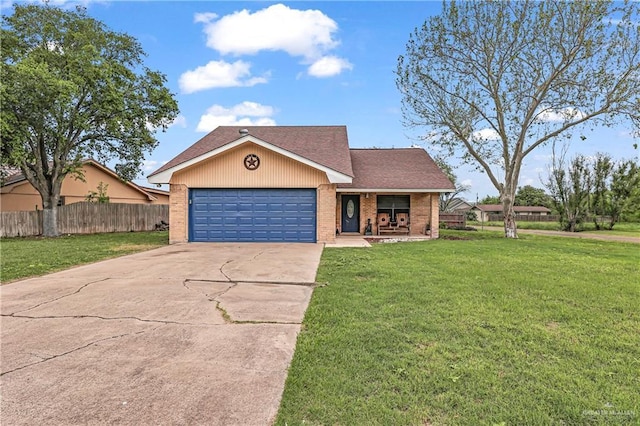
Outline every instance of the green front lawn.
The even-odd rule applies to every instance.
[[[496,233],[443,231],[441,240],[394,244],[377,244],[370,248],[325,249],[317,280],[328,285],[316,288],[300,333],[277,420],[278,425],[483,425],[638,424],[640,420],[640,250],[633,244],[522,235],[519,240],[503,239]],[[468,241],[443,238],[474,238]]]
[[[635,236],[640,236],[640,223],[623,222],[615,224],[613,230],[596,230],[593,222],[588,222],[584,224],[584,230],[580,232],[595,232],[599,234],[624,236],[628,235]],[[534,222],[520,221],[516,220],[518,230],[519,229],[524,229],[547,230],[560,231],[562,226],[557,222]],[[491,222],[467,221],[467,225],[479,229],[483,226],[491,226],[504,227],[504,222]]]
[[[4,238],[0,240],[0,278],[3,283],[17,279],[40,275],[69,268],[73,266],[84,264],[159,247],[168,244],[168,232],[145,232],[111,233],[84,235],[72,235],[55,238],[41,238],[37,237],[19,238]]]

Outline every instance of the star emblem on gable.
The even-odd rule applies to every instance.
[[[258,156],[254,154],[248,154],[244,159],[244,166],[249,170],[254,170],[258,168],[260,164],[260,160]]]

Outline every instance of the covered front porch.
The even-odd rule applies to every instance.
[[[438,238],[439,206],[439,194],[430,192],[357,192],[345,190],[341,191],[339,187],[336,196],[336,236],[351,236],[364,235],[368,237],[391,237],[400,236],[409,237]]]
[[[329,248],[362,247],[371,247],[372,244],[380,243],[403,242],[423,241],[432,239],[430,235],[416,235],[412,236],[402,235],[363,235],[344,234],[336,236],[336,237],[334,242],[329,243],[325,243],[325,247]]]

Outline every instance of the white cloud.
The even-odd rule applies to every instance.
[[[204,24],[204,31],[207,36],[207,46],[224,55],[253,55],[263,51],[283,51],[294,57],[301,57],[304,64],[311,64],[308,70],[308,74],[315,77],[328,77],[333,76],[353,67],[346,59],[325,55],[339,45],[339,40],[334,37],[338,29],[337,23],[319,10],[304,10],[294,9],[282,4],[276,4],[252,13],[245,9],[219,18],[213,13],[197,13],[193,20]]]
[[[220,61],[210,61],[207,65],[198,67],[192,71],[187,71],[180,76],[179,83],[182,92],[187,93],[191,93],[211,88],[232,87],[250,87],[268,81],[267,76],[257,77],[251,77],[250,63],[241,60],[231,63]]]
[[[150,160],[143,160],[143,164],[142,167],[144,172],[150,172],[156,170],[158,167],[158,161]]]
[[[181,114],[180,114],[167,126],[170,127],[177,126],[182,128],[186,128],[187,126],[187,121],[185,116]]]
[[[302,10],[292,9],[282,4],[277,4],[250,14],[246,9],[223,17],[216,21],[209,20],[204,28],[207,35],[207,45],[223,54],[255,54],[262,50],[276,51],[281,49],[293,56],[303,56],[307,58],[314,58],[326,51],[336,47],[338,43],[332,36],[338,29],[336,22],[318,10]]]
[[[487,128],[481,130],[473,132],[472,135],[472,139],[476,141],[499,140],[500,138],[499,134],[493,129]]]
[[[346,60],[335,56],[324,56],[313,63],[308,70],[309,75],[320,78],[329,77],[340,74],[343,70],[347,69],[351,70],[354,66]]]
[[[207,109],[206,113],[202,115],[196,130],[199,132],[209,132],[222,125],[257,126],[273,126],[277,123],[270,117],[275,114],[275,109],[270,106],[260,104],[255,102],[246,101],[229,108],[219,105],[214,105]]]
[[[572,107],[569,107],[561,109],[555,109],[547,107],[543,107],[537,114],[536,121],[543,122],[549,122],[556,123],[577,120],[584,118],[585,114],[576,108]]]
[[[205,12],[203,13],[196,13],[194,16],[194,22],[197,23],[208,23],[213,20],[215,20],[218,16],[217,14],[210,12]]]

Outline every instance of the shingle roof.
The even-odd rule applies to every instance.
[[[256,138],[343,174],[353,177],[353,172],[350,159],[346,126],[220,126],[215,129],[160,168],[148,176],[152,176],[191,160],[239,139],[244,136],[239,133],[240,130],[246,128],[251,136]]]
[[[25,179],[20,169],[15,167],[10,167],[6,166],[8,167],[4,167],[0,175],[4,175],[2,182],[2,187]]]
[[[552,211],[546,207],[540,206],[514,206],[514,212],[546,212],[548,213]],[[483,211],[488,212],[494,212],[492,211],[502,212],[504,207],[500,204],[479,204],[475,206],[475,207]]]
[[[411,189],[434,190],[452,190],[456,188],[423,148],[402,148],[400,149],[350,149],[354,178],[351,184],[339,184],[337,188],[372,189]]]

